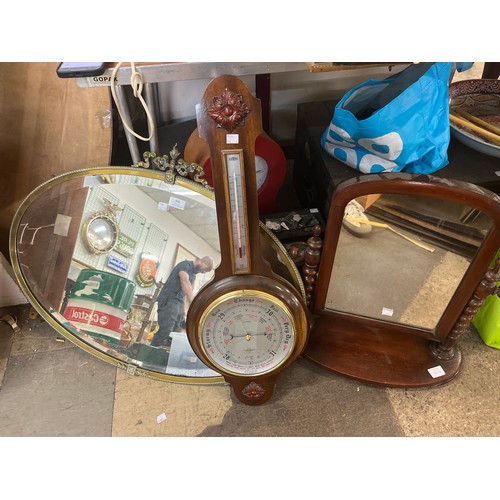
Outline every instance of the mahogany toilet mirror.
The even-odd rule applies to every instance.
[[[486,296],[495,289],[499,269],[487,271],[500,245],[500,199],[496,194],[472,184],[424,175],[389,173],[385,174],[369,174],[342,182],[338,185],[331,198],[322,255],[312,302],[313,326],[304,357],[327,370],[369,383],[393,387],[421,387],[442,384],[454,378],[460,370],[462,358],[457,339],[467,328]],[[345,209],[354,199],[358,204],[358,211],[351,212],[351,218],[344,218]]]

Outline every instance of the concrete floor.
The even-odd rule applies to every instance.
[[[459,341],[465,362],[456,378],[442,387],[408,390],[368,386],[323,370],[301,358],[279,379],[273,399],[263,406],[247,406],[236,400],[227,385],[187,385],[131,376],[63,339],[40,318],[29,319],[30,306],[24,305],[0,309],[1,318],[7,313],[15,317],[21,330],[16,334],[7,322],[0,321],[0,434],[2,483],[22,484],[29,469],[31,479],[23,488],[38,496],[46,483],[52,498],[66,498],[68,480],[78,485],[79,498],[87,498],[96,491],[123,491],[128,497],[159,493],[154,482],[129,481],[123,474],[175,475],[184,485],[192,481],[188,471],[197,470],[200,477],[189,488],[193,498],[205,494],[212,478],[204,463],[219,464],[234,456],[224,468],[236,488],[240,488],[240,463],[252,474],[266,468],[267,458],[274,473],[261,479],[270,483],[265,490],[280,497],[284,493],[273,478],[277,474],[286,477],[294,467],[300,467],[301,484],[285,483],[290,493],[317,494],[346,490],[361,495],[383,492],[386,498],[419,498],[427,496],[430,488],[444,499],[469,491],[472,498],[492,498],[490,490],[495,488],[488,476],[496,469],[494,459],[498,450],[500,395],[500,351],[486,346],[472,326]],[[412,479],[411,491],[401,489],[401,478]],[[102,439],[46,439],[40,437],[82,437]],[[250,490],[242,491],[238,498],[256,498]],[[441,439],[437,437],[477,437],[473,440]],[[417,480],[417,471],[426,471],[424,483]],[[201,441],[195,437],[219,437]],[[103,440],[107,437],[127,439]],[[251,437],[274,439],[244,439]]]
[[[0,436],[143,436],[191,436],[327,437],[472,436],[489,437],[500,436],[500,393],[497,386],[500,375],[500,351],[485,345],[473,327],[459,340],[464,362],[457,377],[446,385],[428,389],[396,389],[368,386],[320,369],[302,358],[282,375],[271,401],[262,406],[250,407],[238,402],[226,384],[214,385],[180,384],[133,376],[101,360],[65,340],[40,318],[30,320],[28,304],[0,310],[1,315],[9,314],[16,317],[21,330],[17,333],[4,321],[0,322]],[[167,419],[157,421],[163,413]]]

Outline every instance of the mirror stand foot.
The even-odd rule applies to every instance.
[[[438,359],[448,361],[454,358],[457,354],[458,349],[455,342],[436,342],[432,341],[429,345],[429,348],[433,356]]]

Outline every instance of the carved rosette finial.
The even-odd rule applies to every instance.
[[[244,388],[241,392],[243,396],[249,400],[257,400],[262,398],[266,391],[262,386],[254,381],[252,381],[246,386]]]
[[[221,95],[213,98],[213,104],[207,108],[208,115],[216,122],[218,127],[224,128],[230,133],[238,127],[243,125],[244,122],[251,110],[245,103],[243,99],[243,96],[230,91],[226,88]]]

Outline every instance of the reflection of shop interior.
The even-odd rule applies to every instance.
[[[135,286],[137,295],[143,290],[143,302],[139,305],[142,309],[150,300],[156,287],[152,286],[142,287],[138,280],[141,255],[145,253],[155,256],[159,262],[163,257],[168,239],[167,233],[147,218],[144,214],[149,212],[132,206],[132,200],[137,199],[137,194],[130,193],[135,187],[129,186],[128,192],[134,196],[124,198],[125,202],[119,197],[119,192],[113,191],[113,186],[98,185],[90,187],[83,215],[83,221],[105,208],[105,201],[121,208],[117,220],[120,235],[117,245],[110,252],[99,254],[89,249],[82,236],[77,240],[69,280],[76,282],[82,270],[89,269],[104,270],[130,280]],[[136,328],[138,317],[138,308],[134,303],[131,327],[124,330],[124,343],[130,343],[137,340],[141,330]]]
[[[207,254],[218,260],[217,232],[210,223],[214,221],[212,201],[203,202],[203,196],[199,196],[193,201],[194,194],[174,185],[167,189],[155,189],[151,180],[135,178],[136,185],[102,183],[90,186],[82,218],[80,234],[75,246],[71,268],[68,276],[62,310],[65,316],[79,332],[100,350],[113,355],[126,362],[137,362],[138,366],[164,373],[169,365],[169,351],[148,345],[158,326],[156,319],[156,299],[173,266],[181,260]],[[118,241],[110,251],[96,252],[86,242],[87,221],[110,205],[117,208],[116,224],[118,229]],[[188,368],[200,371],[189,345],[185,357],[179,356],[174,369],[179,369],[180,358],[191,361]],[[182,348],[184,332],[179,332],[175,339],[174,352]],[[103,327],[101,323],[108,320],[98,314],[109,314],[119,326],[110,324]],[[210,278],[209,273],[196,281],[195,286],[199,287]],[[121,299],[125,288],[133,292],[127,294],[127,304]],[[153,266],[145,267],[144,261],[151,261]],[[88,319],[93,313],[95,320]]]

